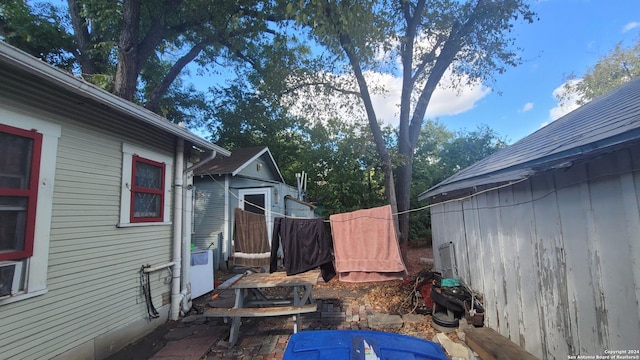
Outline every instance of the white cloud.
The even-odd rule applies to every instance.
[[[534,104],[531,102],[529,102],[525,104],[521,110],[520,108],[520,112],[526,112],[532,110],[534,108]]]
[[[440,84],[436,89],[432,97],[426,113],[426,117],[435,117],[445,115],[453,115],[460,114],[475,108],[477,102],[489,94],[492,90],[480,84],[466,85],[467,77],[461,81],[462,89],[454,89],[449,86],[452,81],[452,75],[448,70],[443,77]]]
[[[453,79],[451,74],[448,70],[432,95],[425,117],[430,118],[447,115],[459,114],[473,109],[478,101],[490,93],[491,89],[481,85],[462,85],[461,89],[452,88]],[[398,126],[399,106],[402,90],[402,79],[388,73],[368,72],[364,74],[370,88],[372,101],[377,118],[385,124]],[[336,93],[328,96],[316,92],[306,98],[305,103],[297,102],[294,112],[301,114],[305,113],[304,109],[308,106],[315,107],[316,111],[321,107],[322,116],[326,118],[338,116],[346,120],[355,118],[366,119],[364,107],[360,100],[354,108],[349,105],[349,101],[344,94]],[[351,79],[352,75],[344,75],[333,78],[343,84],[348,83],[350,88],[355,91],[355,81]],[[466,84],[466,78],[462,78],[461,84]]]
[[[492,90],[481,85],[465,86],[459,91],[450,87],[451,81],[451,73],[447,71],[442,79],[441,84],[437,87],[432,96],[426,112],[425,117],[430,118],[447,115],[456,115],[470,110],[474,108],[477,102],[490,93]],[[377,117],[385,124],[398,125],[399,110],[399,106],[402,89],[402,79],[387,73],[374,73],[370,72],[366,74],[367,80],[383,87],[386,91],[383,93],[372,94],[372,100]]]
[[[568,92],[565,86],[566,82],[555,89],[552,94],[556,98],[557,102],[556,106],[550,110],[549,115],[549,120],[542,124],[541,127],[546,125],[551,122],[561,117],[578,108],[579,106],[577,103],[580,97],[580,94],[573,92]],[[576,80],[570,80],[568,81],[574,83],[581,81],[581,78]]]
[[[401,60],[394,51],[387,52],[381,46],[376,53],[376,60],[386,65],[387,69],[379,72],[368,71],[364,75],[370,90],[374,110],[379,121],[394,126],[398,126],[399,108],[402,91],[402,80],[400,76]],[[491,89],[479,83],[469,83],[469,78],[465,75],[456,77],[448,68],[431,97],[425,114],[425,118],[459,114],[473,109],[479,101],[490,93]],[[327,118],[334,116],[338,116],[346,120],[355,118],[366,119],[366,114],[362,101],[358,101],[357,106],[353,107],[346,95],[337,92],[328,96],[314,92],[305,100],[306,104],[297,103],[295,111],[302,114],[305,107],[315,107],[316,112],[321,107],[320,116]],[[323,74],[352,91],[360,91],[352,74],[337,75],[329,74]],[[436,43],[425,36],[419,35],[415,45],[416,50],[430,51]],[[414,85],[417,90],[424,86],[424,82]],[[417,100],[415,96],[411,100]]]
[[[624,26],[622,32],[625,33],[634,29],[640,27],[640,22],[634,21],[629,23]]]

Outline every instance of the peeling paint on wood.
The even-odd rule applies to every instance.
[[[624,150],[545,175],[493,192],[484,193],[460,203],[437,205],[432,208],[434,250],[445,241],[453,241],[460,273],[474,290],[484,294],[485,324],[542,359],[566,359],[568,355],[602,355],[605,349],[634,349],[640,336],[640,234],[640,172],[632,169],[640,169],[640,145],[628,150]]]

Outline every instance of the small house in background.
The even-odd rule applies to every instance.
[[[0,359],[104,359],[171,319],[177,320],[181,312],[188,310],[189,269],[188,262],[188,237],[181,224],[192,222],[183,208],[183,197],[189,197],[189,171],[200,159],[229,156],[228,151],[141,107],[115,96],[0,41],[0,209]]]
[[[278,217],[287,216],[302,218],[313,218],[315,206],[301,200],[302,188],[287,185],[268,148],[264,146],[233,150],[230,158],[212,160],[195,171],[193,183],[195,187],[193,236],[192,241],[197,249],[214,249],[214,268],[226,268],[228,259],[233,255],[232,249],[234,209],[239,207],[243,210],[265,215],[267,229],[270,243],[274,219]]]
[[[431,211],[435,268],[459,277],[483,295],[486,324],[539,358],[546,359],[566,359],[570,355],[605,355],[607,350],[638,349],[640,335],[640,77],[579,108],[514,144],[461,171],[421,194],[419,198],[433,204]]]

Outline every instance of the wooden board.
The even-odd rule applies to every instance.
[[[216,289],[223,290],[230,288],[231,286],[241,278],[243,277],[243,274],[238,274],[228,279],[216,288]]]
[[[300,306],[285,306],[261,308],[232,308],[228,309],[218,308],[212,308],[205,311],[204,316],[207,317],[264,317],[271,316],[292,315],[304,313],[315,312],[318,304],[314,303]]]
[[[479,355],[482,360],[520,359],[525,360],[533,360],[538,359],[526,351],[521,347],[506,338],[490,328],[482,327],[484,328],[473,328],[465,329],[465,343],[474,351]]]
[[[284,286],[293,286],[316,285],[318,280],[319,271],[314,270],[300,274],[288,276],[284,272],[264,273],[254,273],[245,275],[233,284],[231,287],[235,289],[240,288],[262,288]]]

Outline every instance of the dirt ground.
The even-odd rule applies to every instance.
[[[326,283],[317,284],[314,288],[314,297],[319,298],[336,298],[359,297],[367,297],[373,306],[379,307],[386,310],[391,310],[392,305],[397,305],[397,299],[393,301],[403,287],[403,281],[395,281],[364,283],[345,283],[334,279]],[[407,263],[405,264],[410,275],[409,279],[423,269],[428,268],[425,264],[420,262],[420,258],[433,258],[433,252],[431,248],[409,248],[407,254]]]
[[[373,283],[344,283],[334,279],[326,283],[321,283],[314,287],[313,297],[319,299],[363,299],[376,309],[382,312],[393,314],[407,314],[414,311],[409,296],[412,284],[411,280],[415,280],[415,276],[421,271],[430,269],[430,265],[421,262],[421,258],[433,258],[432,248],[410,248],[407,253],[406,265],[409,273],[407,280],[403,281],[399,280]],[[136,343],[129,346],[118,353],[108,358],[110,360],[139,359],[149,358],[165,346],[167,342],[165,335],[173,329],[185,325],[180,321],[168,321]],[[415,336],[421,338],[430,339],[435,333],[429,322],[402,327],[399,333]],[[197,315],[207,308],[213,292],[202,296],[194,300],[192,309],[187,315]],[[236,274],[229,272],[216,271],[216,282],[224,280]]]
[[[363,283],[350,283],[340,282],[335,278],[327,283],[321,283],[315,286],[313,294],[314,298],[333,298],[337,299],[354,298],[366,298],[374,307],[379,308],[386,312],[391,313],[405,314],[411,311],[410,305],[407,296],[410,291],[410,284],[406,281],[394,281]],[[432,248],[420,247],[408,247],[406,266],[409,274],[408,281],[422,270],[429,269],[431,267],[420,261],[421,258],[433,258],[433,253]],[[197,312],[207,307],[209,300],[209,296],[204,296],[194,300],[194,310]],[[225,279],[235,275],[232,273],[218,271],[215,276],[221,279]]]
[[[382,309],[389,310],[389,299],[392,294],[397,293],[403,286],[403,281],[395,281],[364,283],[348,283],[340,282],[335,278],[327,283],[320,283],[314,287],[314,297],[319,298],[336,298],[340,299],[352,297],[370,296],[372,305],[381,307]],[[420,261],[421,258],[433,258],[433,253],[432,248],[420,247],[409,247],[407,254],[407,261],[406,265],[410,278],[425,268],[430,269],[430,267]],[[206,295],[194,300],[194,305],[196,312],[202,307],[208,306],[210,296]],[[233,272],[216,271],[216,282],[222,281],[235,275]]]

